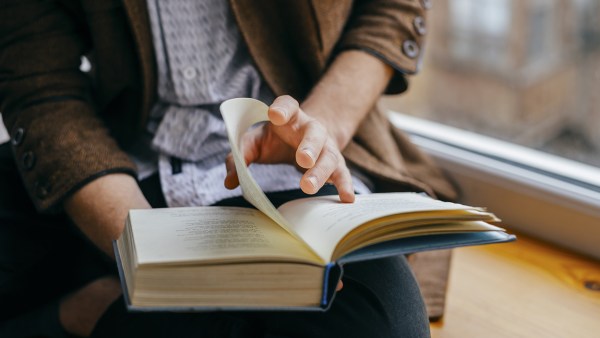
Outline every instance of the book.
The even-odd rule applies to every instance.
[[[480,208],[435,200],[423,194],[407,192],[357,195],[355,203],[341,203],[337,195],[310,197],[291,201],[275,208],[251,176],[240,152],[241,137],[248,128],[268,120],[268,107],[260,101],[244,98],[227,100],[221,106],[243,195],[256,209],[212,206],[133,210],[129,212],[124,231],[114,246],[126,302],[131,310],[151,311],[158,310],[182,311],[223,310],[326,310],[333,301],[337,283],[342,276],[344,264],[382,257],[463,246],[513,241],[516,237],[489,223],[499,221],[492,213]]]

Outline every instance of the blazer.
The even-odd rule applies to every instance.
[[[3,0],[0,6],[0,110],[10,135],[14,159],[25,186],[36,208],[43,212],[60,210],[64,198],[95,178],[117,172],[135,175],[137,170],[125,151],[145,126],[149,111],[156,99],[156,68],[150,27],[145,0],[57,0],[53,1]],[[429,0],[378,0],[362,1],[340,0],[230,0],[232,11],[254,62],[268,85],[276,95],[289,94],[301,101],[319,79],[336,53],[349,49],[358,49],[374,55],[393,67],[396,73],[387,88],[390,93],[403,92],[407,87],[406,75],[417,72],[425,30],[424,17]],[[392,126],[384,114],[374,108],[362,123],[353,139],[343,152],[349,164],[361,170],[372,179],[378,191],[417,190],[448,199],[455,198],[455,190],[433,163]],[[88,74],[80,71],[81,58],[85,55],[91,61],[92,69]]]

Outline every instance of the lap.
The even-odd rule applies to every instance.
[[[276,336],[291,337],[429,337],[429,325],[423,302],[416,282],[404,256],[395,256],[386,258],[349,264],[344,267],[344,287],[336,296],[331,308],[326,313],[273,313],[264,316],[267,330]]]
[[[307,337],[429,337],[429,326],[424,305],[415,281],[404,257],[391,257],[363,262],[350,264],[345,267],[344,287],[338,294],[331,308],[326,312],[224,312],[202,313],[127,313],[122,298],[111,306],[94,331],[93,337],[129,337],[133,336],[156,337],[176,336],[181,337]]]
[[[0,147],[0,208],[0,305],[0,321],[17,315],[30,309],[60,297],[94,279],[101,275],[115,271],[102,254],[91,245],[87,241],[69,221],[64,215],[39,215],[28,197],[11,157],[9,145],[3,143]]]
[[[344,288],[338,294],[331,308],[326,312],[255,312],[185,313],[127,313],[121,299],[111,306],[99,323],[94,333],[96,337],[127,337],[136,336],[157,337],[170,336],[187,337],[338,337],[413,337],[430,336],[424,305],[416,282],[404,257],[392,257],[345,265]],[[0,182],[3,188],[0,194],[0,302],[4,305],[0,310],[0,321],[66,294],[99,276],[114,273],[114,263],[110,262],[75,229],[64,216],[39,216],[29,201],[15,169],[6,159],[5,148],[3,144],[0,148]],[[142,185],[149,198],[162,203],[156,182]],[[302,196],[296,191],[271,194],[276,204]],[[234,205],[244,203],[241,199],[224,200],[221,204]]]

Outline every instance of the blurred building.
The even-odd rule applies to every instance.
[[[600,148],[600,99],[598,94],[600,87],[600,0],[436,0],[427,20],[428,38],[422,73],[413,80],[408,95],[386,100],[382,103],[391,109],[436,120],[445,123],[536,148],[555,148],[574,147],[589,152]],[[588,155],[575,155],[571,158],[582,160]],[[568,154],[579,150],[567,149]]]

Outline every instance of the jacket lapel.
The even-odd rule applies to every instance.
[[[320,45],[320,38],[312,6],[305,2],[284,2],[265,0],[229,0],[233,14],[253,60],[266,82],[276,95],[289,94],[301,100],[318,78],[324,66]],[[142,113],[147,115],[156,97],[156,72],[152,36],[146,2],[142,0],[123,0],[124,5],[135,43],[134,47],[140,62],[140,69],[143,92],[142,97]],[[145,123],[145,117],[140,123]]]
[[[141,109],[144,118],[139,120],[143,127],[146,122],[146,118],[156,98],[156,87],[157,77],[152,39],[152,34],[148,14],[147,6],[145,0],[123,0],[123,2],[135,42],[135,47],[140,63],[140,70],[142,85],[142,96]]]
[[[320,55],[316,28],[315,23],[310,13],[312,8],[304,1],[230,0],[231,9],[254,62],[266,82],[276,95],[289,94],[299,99],[303,98],[318,76],[321,70],[322,62],[314,57]]]

